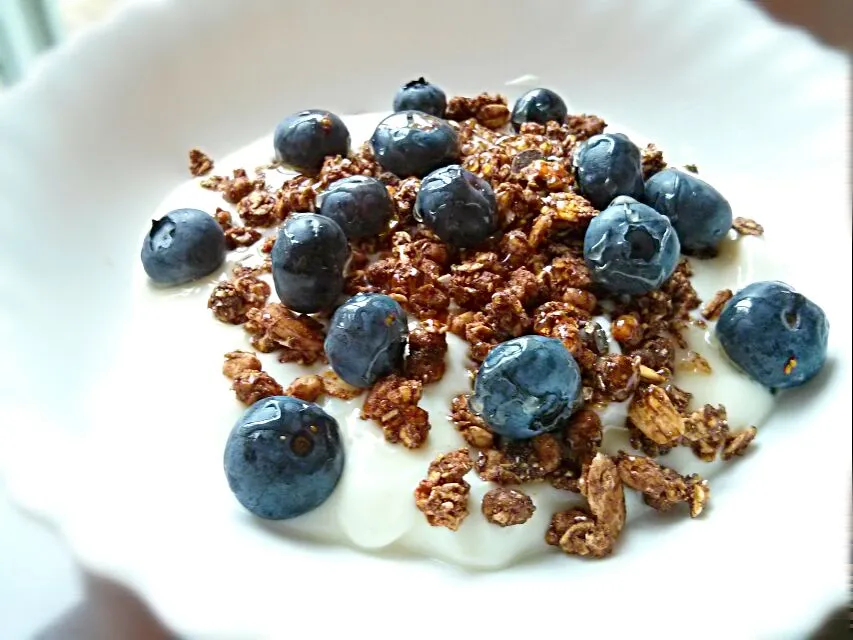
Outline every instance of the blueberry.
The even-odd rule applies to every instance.
[[[262,518],[276,520],[293,518],[313,510],[328,499],[339,481],[344,465],[344,453],[337,422],[318,405],[287,396],[274,396],[259,400],[249,408],[234,426],[228,438],[224,454],[224,467],[228,483],[237,500],[250,512]]]
[[[331,367],[346,383],[361,388],[369,387],[378,379],[400,369],[402,365],[408,330],[406,313],[396,301],[386,295],[371,293],[360,293],[351,298],[336,310],[331,320],[325,342],[325,351]]]
[[[422,78],[409,82],[399,89],[393,101],[393,108],[395,112],[410,110],[420,111],[440,118],[444,116],[447,102],[445,93],[438,87]]]
[[[606,134],[594,135],[578,145],[573,158],[577,184],[581,194],[600,210],[606,208],[615,197],[623,195],[638,199],[642,197],[644,189],[640,150],[623,134]]]
[[[659,214],[655,210],[628,197],[616,198],[611,205],[592,220],[586,232],[584,243],[584,257],[595,281],[612,293],[637,295],[656,289],[671,276],[678,263],[680,251],[679,240],[668,218]]]
[[[393,211],[393,204],[385,186],[381,181],[371,177],[356,175],[336,181],[318,197],[318,213],[335,221],[341,228],[349,239],[358,239],[377,235],[386,230]]]
[[[772,389],[795,387],[803,384],[819,372],[826,360],[829,323],[822,309],[786,284],[771,281],[751,283],[731,298],[724,308],[717,322],[716,335],[729,358],[760,384]]]
[[[719,243],[727,234],[732,224],[732,210],[726,199],[713,187],[694,175],[671,168],[667,168],[652,176],[645,184],[644,202],[670,219],[679,237],[682,250],[693,253],[706,253],[715,249]]]
[[[489,182],[455,164],[437,169],[424,178],[419,189],[413,212],[416,219],[422,222],[436,233],[442,240],[458,247],[470,247],[480,243],[497,230],[498,223],[495,194]]]
[[[211,215],[196,209],[179,209],[170,212],[160,219],[152,221],[152,225],[142,244],[141,258],[145,272],[153,281],[168,285],[184,284],[210,274],[223,263],[226,252],[224,232]]]
[[[504,342],[490,349],[476,376],[471,406],[486,422],[495,433],[513,439],[527,439],[562,427],[581,402],[581,376],[579,368],[573,357],[560,340],[536,335],[527,335]]]
[[[531,122],[545,124],[550,121],[564,122],[567,115],[567,106],[561,97],[553,91],[543,88],[537,88],[524,93],[515,103],[512,112],[511,121],[516,132],[524,122]]]
[[[401,177],[422,177],[440,167],[457,162],[459,158],[459,146],[456,132],[447,122],[434,116],[417,111],[409,110],[392,114],[379,123],[371,138],[371,145],[376,159],[384,169]]]
[[[289,116],[279,123],[274,134],[274,146],[277,159],[284,164],[304,173],[315,174],[319,172],[327,156],[347,156],[350,144],[350,135],[346,126],[338,116],[330,112],[322,110],[305,110]]]
[[[284,305],[297,312],[312,313],[331,307],[336,301],[343,289],[344,281],[343,273],[349,253],[346,237],[340,227],[330,218],[310,213],[299,213],[290,215],[280,228],[272,252],[272,273],[277,294]]]

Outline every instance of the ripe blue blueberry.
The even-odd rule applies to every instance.
[[[472,409],[481,416],[495,433],[513,439],[527,439],[562,427],[580,404],[582,387],[580,370],[575,360],[560,340],[536,335],[527,335],[504,342],[491,349],[477,373],[471,403]]]
[[[277,159],[284,164],[304,173],[315,174],[319,172],[327,156],[347,156],[350,144],[350,135],[346,126],[338,116],[330,112],[322,110],[306,110],[290,115],[278,124],[274,134],[274,146]]]
[[[822,309],[810,300],[783,283],[770,281],[750,284],[731,298],[724,308],[717,322],[716,335],[729,358],[754,379],[768,388],[777,389],[799,386],[815,376],[823,366],[826,360],[829,323]]]
[[[395,112],[410,110],[420,111],[440,118],[444,116],[447,102],[445,93],[438,87],[422,78],[409,82],[399,89],[393,101],[393,108]]]
[[[521,124],[528,122],[543,124],[552,121],[563,123],[567,115],[567,106],[561,97],[553,91],[543,88],[538,88],[529,91],[524,94],[516,101],[512,111],[511,121],[516,131],[520,129]]]
[[[313,510],[327,500],[334,490],[341,476],[344,464],[344,451],[337,422],[317,405],[287,396],[274,396],[259,400],[247,410],[234,426],[227,440],[224,455],[224,467],[228,483],[237,500],[249,511],[258,517],[274,520],[293,518]]]
[[[380,378],[401,369],[408,334],[407,315],[398,303],[387,295],[372,293],[360,293],[351,298],[335,311],[330,323],[324,347],[330,366],[346,383],[361,388],[369,387]]]
[[[416,219],[422,222],[431,229],[443,240],[457,247],[471,247],[480,243],[497,230],[498,223],[495,193],[490,184],[478,176],[464,169],[460,165],[454,164],[437,169],[424,178],[419,189],[413,212]]]
[[[592,220],[587,230],[584,241],[584,257],[595,281],[611,293],[637,295],[659,288],[673,273],[678,263],[680,251],[679,240],[668,218],[659,214],[655,210],[628,197],[623,196],[614,200],[612,204]]]
[[[297,312],[314,313],[333,306],[343,289],[344,281],[343,273],[349,253],[346,236],[337,223],[326,217],[310,213],[298,213],[290,216],[280,228],[272,252],[272,273],[277,294],[284,305]]]
[[[393,204],[385,186],[381,181],[371,177],[357,175],[341,179],[331,184],[328,189],[318,197],[318,213],[335,221],[341,227],[348,239],[357,239],[375,236],[386,230],[393,211]]]
[[[645,184],[644,202],[670,219],[678,235],[683,252],[702,253],[713,252],[721,240],[726,236],[732,225],[732,209],[726,199],[713,187],[694,175],[671,168],[667,168],[652,176]]]
[[[184,284],[210,274],[223,263],[226,252],[224,232],[211,215],[196,209],[179,209],[170,212],[160,219],[153,221],[151,228],[144,240],[141,251],[141,259],[147,275],[154,281],[161,284],[172,285]]]
[[[434,116],[417,111],[408,110],[395,113],[387,117],[379,123],[371,138],[371,145],[376,159],[384,169],[400,177],[422,177],[440,167],[457,162],[459,158],[459,146],[456,132],[447,122]]]
[[[578,145],[573,158],[577,184],[581,194],[600,210],[604,209],[618,196],[628,196],[638,199],[642,197],[644,188],[640,150],[623,134],[612,134],[606,133],[593,136]]]

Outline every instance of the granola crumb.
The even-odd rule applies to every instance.
[[[314,402],[323,394],[325,390],[323,378],[318,375],[298,376],[284,391],[283,395],[290,396],[309,402]]]
[[[528,521],[535,511],[534,503],[528,495],[520,491],[501,487],[497,487],[488,491],[483,497],[481,510],[486,520],[493,524],[504,527],[522,524]]]
[[[764,232],[764,227],[752,219],[740,217],[736,217],[733,221],[732,227],[740,236],[761,236]]]
[[[195,177],[199,177],[207,174],[213,169],[214,165],[213,160],[198,148],[194,148],[189,151],[189,169],[191,174]]]
[[[387,441],[393,443],[401,443],[408,448],[417,448],[423,445],[427,438],[430,427],[427,411],[416,405],[422,396],[423,385],[420,381],[407,379],[397,374],[393,374],[378,381],[369,391],[365,399],[361,414],[361,419],[372,419],[380,425]]]
[[[239,247],[247,247],[252,245],[258,241],[262,236],[260,232],[253,228],[241,227],[232,227],[225,230],[225,242],[228,249],[235,249]]]
[[[620,452],[616,458],[616,462],[622,482],[628,487],[641,493],[646,504],[659,511],[667,511],[677,504],[684,503],[689,506],[691,517],[699,516],[710,494],[707,486],[707,482],[697,475],[683,476],[672,469],[664,466],[647,457],[630,455]]]
[[[726,408],[722,405],[716,406],[705,404],[702,409],[693,412],[684,418],[684,424],[683,443],[691,448],[696,456],[707,462],[713,461],[728,437],[729,433]]]
[[[694,174],[698,174],[699,170],[696,164],[693,163],[689,163],[683,166],[685,170]]]
[[[635,395],[628,409],[628,417],[631,423],[653,442],[659,445],[665,445],[674,444],[685,432],[684,420],[677,410],[668,396],[662,388],[656,385],[649,385],[639,390]]]
[[[276,238],[274,235],[269,237],[265,238],[261,246],[261,252],[265,254],[270,254],[272,251],[275,244]]]
[[[214,288],[208,300],[208,307],[217,319],[223,322],[231,324],[242,324],[246,322],[250,311],[264,306],[271,293],[270,285],[259,279],[251,272],[244,272],[239,270],[233,275],[231,280],[220,282]]]
[[[730,460],[734,457],[744,455],[747,449],[755,438],[757,434],[757,429],[754,425],[737,432],[733,432],[726,435],[721,455],[722,459],[726,461]]]
[[[353,399],[362,393],[365,390],[351,385],[342,380],[334,371],[328,371],[321,374],[321,378],[323,382],[325,393],[333,397],[345,400]]]
[[[648,144],[645,148],[641,150],[641,159],[643,175],[643,179],[647,180],[654,175],[664,169],[667,165],[663,158],[662,152],[653,144]]]
[[[218,207],[215,212],[214,217],[222,229],[226,232],[233,227],[233,219],[232,214],[228,211],[224,209]]]
[[[225,361],[223,365],[222,372],[228,378],[233,379],[242,372],[251,370],[260,371],[262,367],[261,363],[254,353],[237,350],[224,354]]]
[[[409,333],[408,342],[409,353],[405,363],[405,373],[408,378],[417,379],[426,384],[439,381],[443,377],[446,367],[445,359],[447,350],[446,328],[431,320],[427,320]]]
[[[323,347],[325,336],[323,325],[309,316],[295,313],[278,303],[271,303],[262,308],[257,307],[249,309],[244,329],[252,336],[252,343],[255,348],[264,353],[279,352],[281,362],[294,362],[307,365],[325,359],[325,353]]]
[[[280,395],[282,395],[283,391],[282,386],[269,375],[266,372],[253,370],[246,370],[237,374],[233,381],[232,388],[235,392],[237,399],[247,405],[251,405],[263,398]]]
[[[576,508],[554,514],[545,536],[546,543],[559,547],[567,554],[590,556],[597,558],[605,557],[611,553],[625,522],[625,504],[623,487],[617,467],[613,459],[599,452],[587,466],[580,483],[581,491],[588,501],[588,509]]]
[[[700,354],[689,349],[683,356],[679,358],[676,364],[676,369],[680,371],[703,374],[712,374],[712,368],[709,362]]]
[[[451,405],[451,413],[450,418],[468,444],[476,448],[483,449],[491,448],[494,443],[494,436],[483,420],[468,407],[469,396],[464,393],[453,398]]]
[[[703,318],[709,321],[716,320],[719,316],[726,303],[733,297],[733,292],[729,289],[723,289],[716,292],[712,299],[707,304],[703,306],[700,312]]]
[[[462,477],[471,470],[472,465],[468,450],[463,448],[440,455],[431,462],[427,478],[421,481],[414,492],[416,507],[423,513],[431,526],[443,526],[453,531],[457,530],[462,522],[468,514],[468,506],[470,486]]]

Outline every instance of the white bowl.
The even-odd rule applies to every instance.
[[[800,33],[779,27],[745,2],[654,1],[426,2],[422,0],[282,3],[274,0],[161,0],[137,3],[55,54],[0,104],[0,204],[5,242],[0,257],[0,327],[4,333],[0,459],[11,492],[24,507],[52,521],[65,535],[84,566],[134,587],[176,632],[195,637],[343,636],[362,630],[374,637],[567,635],[688,637],[802,637],[848,596],[846,563],[850,470],[850,196],[847,186],[847,61]],[[712,512],[700,521],[642,520],[628,529],[614,557],[599,562],[550,557],[500,572],[474,573],[423,560],[371,555],[277,537],[241,522],[210,520],[200,502],[164,512],[156,496],[182,480],[158,474],[158,452],[169,451],[116,415],[111,440],[97,442],[96,457],[86,434],[107,418],[98,412],[98,394],[112,375],[130,315],[130,283],[144,222],[165,194],[186,177],[186,149],[201,144],[217,158],[267,132],[285,114],[310,105],[351,113],[386,109],[395,88],[410,77],[427,74],[456,95],[487,90],[518,94],[506,81],[531,73],[569,98],[574,109],[598,114],[655,140],[671,157],[692,159],[728,197],[738,214],[759,219],[778,248],[779,274],[823,305],[832,323],[831,360],[818,380],[783,397],[748,463],[733,465],[715,480]],[[137,403],[152,403],[171,381],[124,379],[129,413]]]

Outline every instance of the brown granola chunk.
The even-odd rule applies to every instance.
[[[208,156],[198,148],[194,148],[189,151],[189,169],[191,174],[196,177],[202,176],[210,172],[213,168],[214,164],[211,158]]]
[[[457,531],[462,522],[468,514],[468,506],[470,487],[466,482],[439,484],[437,485],[427,480],[422,480],[415,491],[415,499],[417,508],[425,515],[428,523],[432,526],[443,526],[453,531]]]
[[[247,247],[252,245],[258,241],[263,236],[260,232],[253,228],[243,227],[229,227],[225,232],[225,241],[227,249],[235,249],[238,247]]]
[[[482,502],[482,512],[487,521],[502,527],[513,526],[527,522],[536,510],[531,498],[521,491],[502,487],[497,487],[488,491],[484,496]]]
[[[224,354],[225,360],[222,371],[226,377],[233,379],[242,372],[251,370],[258,371],[262,369],[261,361],[252,353],[238,350]]]
[[[218,320],[232,324],[241,324],[246,322],[250,310],[262,308],[271,294],[270,286],[265,282],[259,279],[249,270],[237,270],[232,280],[221,282],[216,285],[208,300],[208,306]]]
[[[617,317],[613,322],[611,328],[611,333],[614,340],[624,347],[629,349],[636,348],[641,342],[643,338],[643,330],[639,321],[635,315],[631,314],[626,314]]]
[[[447,106],[445,116],[449,120],[462,121],[474,118],[481,125],[490,129],[499,129],[508,123],[510,118],[510,112],[507,106],[507,101],[504,96],[493,94],[484,93],[472,98],[457,96],[450,99]]]
[[[696,517],[701,513],[710,494],[706,481],[697,475],[683,476],[672,469],[659,464],[647,457],[630,455],[620,452],[616,460],[622,482],[631,489],[641,492],[645,503],[658,511],[667,511],[680,502],[688,504],[691,517]]]
[[[307,375],[297,377],[284,391],[283,395],[294,397],[309,402],[315,402],[323,393],[325,389],[323,378],[318,375]]]
[[[262,308],[251,308],[247,315],[248,319],[244,327],[251,336],[253,346],[263,353],[280,351],[280,361],[285,362],[294,362],[307,365],[325,359],[323,344],[325,336],[322,324],[309,316],[295,313],[278,303],[271,303]]]
[[[597,359],[594,368],[594,378],[597,389],[603,394],[605,400],[609,401],[622,402],[632,396],[638,385],[640,361],[639,357],[634,357],[618,354],[610,354]]]
[[[581,491],[588,501],[588,509],[577,508],[554,514],[545,538],[548,544],[558,546],[566,553],[601,558],[611,553],[625,522],[625,507],[624,492],[618,469],[612,458],[599,452],[587,467],[580,484]]]
[[[465,440],[468,444],[479,449],[491,448],[494,443],[494,436],[484,421],[468,407],[469,396],[464,393],[453,398],[451,405],[451,419]]]
[[[602,134],[607,125],[605,121],[598,116],[585,114],[575,115],[567,115],[566,124],[569,132],[575,136],[578,141],[585,140],[595,135]]]
[[[742,456],[757,435],[757,429],[754,425],[745,429],[727,434],[725,438],[725,442],[722,451],[722,459],[727,461],[736,456]]]
[[[739,235],[744,236],[744,235],[759,236],[763,235],[764,229],[761,225],[752,219],[740,217],[736,217],[733,221],[732,227]]]
[[[723,405],[715,406],[707,404],[700,410],[696,411],[685,417],[683,421],[684,427],[683,440],[685,445],[690,446],[696,456],[707,462],[713,461],[716,457],[717,453],[725,442],[729,432],[726,409]]]
[[[729,289],[722,289],[724,290],[717,291],[714,296],[707,304],[702,307],[701,314],[707,321],[716,320],[719,316],[726,303],[733,297],[733,292]]]
[[[275,236],[271,236],[266,238],[262,244],[261,248],[261,252],[265,254],[270,254],[275,244],[276,238]]]
[[[334,371],[327,371],[320,375],[323,382],[325,393],[333,397],[345,400],[353,399],[362,393],[363,389],[351,385],[342,380]]]
[[[689,350],[680,357],[676,364],[676,369],[681,371],[704,374],[708,374],[712,373],[712,369],[710,363],[700,354],[694,351]]]
[[[220,177],[217,182],[215,188],[222,192],[223,198],[228,202],[235,205],[252,192],[255,188],[253,181],[249,179],[245,171],[241,169],[238,169],[233,172],[232,178]]]
[[[439,381],[443,377],[446,366],[445,359],[447,351],[447,345],[446,328],[431,320],[428,320],[410,332],[408,339],[409,353],[405,363],[405,369],[406,377],[419,380],[425,384]]]
[[[423,385],[420,381],[407,379],[395,373],[380,380],[371,388],[366,397],[361,414],[362,419],[372,419],[380,425],[387,441],[394,443],[401,443],[408,448],[418,448],[425,442],[430,428],[428,413],[417,404],[422,395]]]
[[[554,435],[545,433],[528,440],[501,440],[497,447],[479,451],[475,464],[476,470],[481,479],[501,485],[513,485],[542,480],[559,468],[562,458],[562,447]]]
[[[647,437],[658,445],[667,445],[676,443],[685,432],[685,421],[676,409],[666,392],[661,387],[654,385],[649,385],[637,391],[628,409],[628,417],[632,425],[638,429]]]
[[[237,211],[246,226],[255,227],[270,227],[281,221],[278,210],[276,208],[276,198],[270,193],[264,189],[255,189],[240,199],[237,204]]]
[[[431,482],[443,484],[450,482],[460,482],[467,473],[472,470],[473,466],[469,451],[466,447],[437,456],[430,464],[428,469],[427,480]]]
[[[227,231],[233,227],[233,218],[230,212],[226,210],[221,208],[217,208],[214,217],[219,225],[224,230],[222,231]]]
[[[643,175],[643,179],[647,180],[652,176],[664,169],[667,165],[663,158],[662,152],[653,144],[648,144],[645,148],[641,150],[641,159]]]
[[[414,493],[417,508],[424,513],[430,526],[443,526],[455,531],[467,515],[470,486],[462,477],[472,468],[468,450],[463,448],[440,455],[430,463],[427,478],[420,482]]]
[[[237,374],[233,381],[232,388],[235,392],[237,399],[247,405],[251,405],[263,398],[274,396],[282,395],[283,391],[282,386],[268,374],[262,371],[250,370],[246,370]]]

